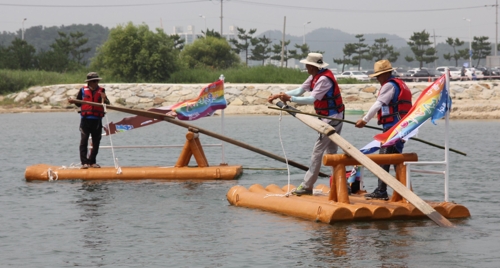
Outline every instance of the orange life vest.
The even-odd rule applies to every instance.
[[[323,69],[317,74],[312,78],[310,90],[312,91],[319,78],[324,76],[331,80],[333,85],[323,97],[321,100],[314,100],[314,107],[317,114],[327,116],[340,113],[340,112],[344,111],[344,106],[341,94],[340,89],[336,80],[332,72],[328,69]]]
[[[101,103],[102,99],[101,98],[101,94],[100,94],[104,89],[100,87],[93,91],[88,88],[88,86],[86,86],[82,88],[82,101]],[[81,107],[81,115],[83,116],[87,116],[104,117],[104,108],[100,106],[95,106],[87,104],[82,104]]]
[[[412,94],[410,90],[407,86],[402,80],[392,77],[384,83],[391,82],[394,84],[395,90],[394,96],[388,105],[383,105],[377,114],[378,116],[378,124],[382,125],[399,122],[400,119],[406,115],[412,106]]]

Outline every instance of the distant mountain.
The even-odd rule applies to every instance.
[[[335,58],[342,58],[344,45],[347,43],[354,43],[358,41],[355,37],[356,34],[350,34],[337,29],[329,28],[320,28],[306,34],[305,40],[312,51],[324,51],[324,61],[329,63],[332,68],[337,67],[333,60]],[[364,34],[365,39],[364,44],[373,45],[375,39],[384,38],[388,39],[388,44],[393,46],[400,54],[398,60],[392,65],[401,67],[412,68],[419,67],[419,63],[414,61],[410,63],[405,60],[405,56],[415,57],[407,43],[408,40],[393,34],[388,34],[380,33],[378,34]],[[437,66],[455,66],[455,61],[448,61],[443,58],[443,54],[450,53],[454,54],[453,48],[445,43],[437,43],[437,55],[440,58],[434,63],[430,63],[423,66],[433,68]],[[275,30],[273,31],[266,31],[258,36],[265,35],[270,38],[274,44],[279,44],[282,38],[282,31]],[[303,36],[295,36],[286,34],[285,39],[290,41],[289,49],[293,49],[294,45],[303,43]],[[361,66],[364,69],[372,69],[374,62],[368,62],[362,59]],[[461,47],[456,50],[468,47],[468,42]],[[459,66],[468,60],[459,60]],[[255,62],[254,64],[258,65],[261,63]]]
[[[342,58],[344,45],[347,43],[354,43],[358,41],[355,37],[355,34],[350,34],[337,29],[329,28],[320,28],[306,34],[305,41],[309,46],[312,51],[324,51],[324,61],[329,63],[331,65],[337,65],[333,62],[333,58]],[[406,40],[398,36],[390,34],[379,34],[364,34],[365,44],[372,45],[375,39],[381,38],[385,38],[388,40],[388,44],[393,46],[397,49],[407,46]],[[273,31],[267,31],[259,35],[260,36],[264,35],[272,40],[274,44],[279,44],[282,38],[282,31],[275,30]],[[303,36],[294,36],[286,34],[285,40],[291,40],[289,49],[293,49],[294,45],[297,44],[301,45],[304,41]],[[371,62],[362,61],[362,65],[365,68],[373,68],[373,63]]]
[[[50,49],[50,45],[54,43],[55,39],[59,38],[58,32],[62,32],[67,34],[78,31],[85,34],[83,38],[88,38],[88,43],[82,47],[85,48],[91,47],[91,51],[83,58],[87,61],[94,56],[97,47],[103,44],[108,39],[109,29],[98,24],[74,24],[72,25],[59,27],[55,26],[51,27],[35,26],[25,29],[24,38],[27,42],[35,47],[39,51],[47,51]],[[19,31],[15,33],[5,32],[0,33],[0,45],[7,48],[15,38],[21,38],[21,32]]]

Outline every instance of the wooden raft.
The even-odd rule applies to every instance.
[[[232,205],[250,208],[254,208],[312,220],[330,223],[341,221],[393,220],[426,218],[427,216],[403,198],[395,191],[389,201],[377,200],[366,200],[362,194],[356,193],[348,196],[345,167],[359,164],[355,159],[343,154],[324,155],[323,164],[334,167],[334,177],[332,181],[332,188],[325,185],[320,184],[315,187],[313,196],[305,195],[300,196],[286,195],[288,189],[294,189],[295,185],[286,185],[282,187],[272,184],[265,187],[256,183],[248,188],[240,186],[234,186],[227,193],[227,199]],[[417,154],[410,154],[368,155],[368,157],[377,164],[396,164],[396,179],[406,186],[406,170],[405,161],[417,161]],[[449,202],[440,202],[424,201],[445,218],[462,218],[471,217],[468,209],[462,205]]]
[[[199,139],[199,135],[196,130],[190,129],[186,135],[186,142],[175,165],[170,167],[147,166],[127,167],[121,167],[120,175],[115,167],[87,168],[89,169],[72,168],[43,164],[39,164],[27,167],[25,173],[25,179],[28,181],[43,180],[41,181],[60,180],[72,180],[76,179],[87,180],[132,180],[151,179],[174,180],[231,180],[235,179],[241,175],[243,170],[241,165],[237,165],[231,166],[222,164],[215,166],[209,166],[209,165]],[[198,167],[188,167],[190,160],[193,155],[197,163]]]

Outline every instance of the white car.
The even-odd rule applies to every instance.
[[[366,82],[371,80],[370,79],[369,76],[365,74],[360,71],[345,71],[339,75],[336,76],[336,78],[354,78],[358,80],[358,81],[362,81]]]
[[[450,67],[442,66],[436,68],[436,72],[441,73],[439,74],[444,74],[445,70],[445,68],[449,68],[450,72],[450,80],[459,80],[461,76],[461,69],[457,67],[449,66]]]
[[[484,75],[483,75],[482,71],[478,70],[474,68],[474,71],[476,77],[475,80],[480,80],[484,79]],[[466,68],[466,77],[467,75],[468,79],[473,80],[474,78],[472,76],[472,70],[473,68]]]

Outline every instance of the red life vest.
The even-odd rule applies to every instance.
[[[82,89],[83,96],[82,94],[82,101],[101,103],[102,99],[101,98],[101,94],[99,93],[103,92],[104,88],[98,87],[95,91],[89,90],[91,89],[86,86]],[[95,106],[87,104],[82,104],[81,107],[81,115],[84,116],[89,116],[104,117],[104,108],[100,106]]]
[[[314,76],[311,82],[310,90],[312,91],[315,85],[321,76],[326,76],[331,81],[333,85],[323,97],[321,100],[314,100],[314,107],[317,114],[321,115],[328,116],[339,113],[344,111],[344,107],[340,89],[336,80],[332,72],[328,69],[324,69]]]
[[[381,109],[377,112],[378,118],[378,124],[381,125],[398,122],[403,117],[408,113],[412,106],[412,94],[410,90],[407,86],[402,80],[392,77],[386,81],[383,85],[388,82],[393,82],[395,89],[394,97],[393,98],[388,105],[383,105]]]

